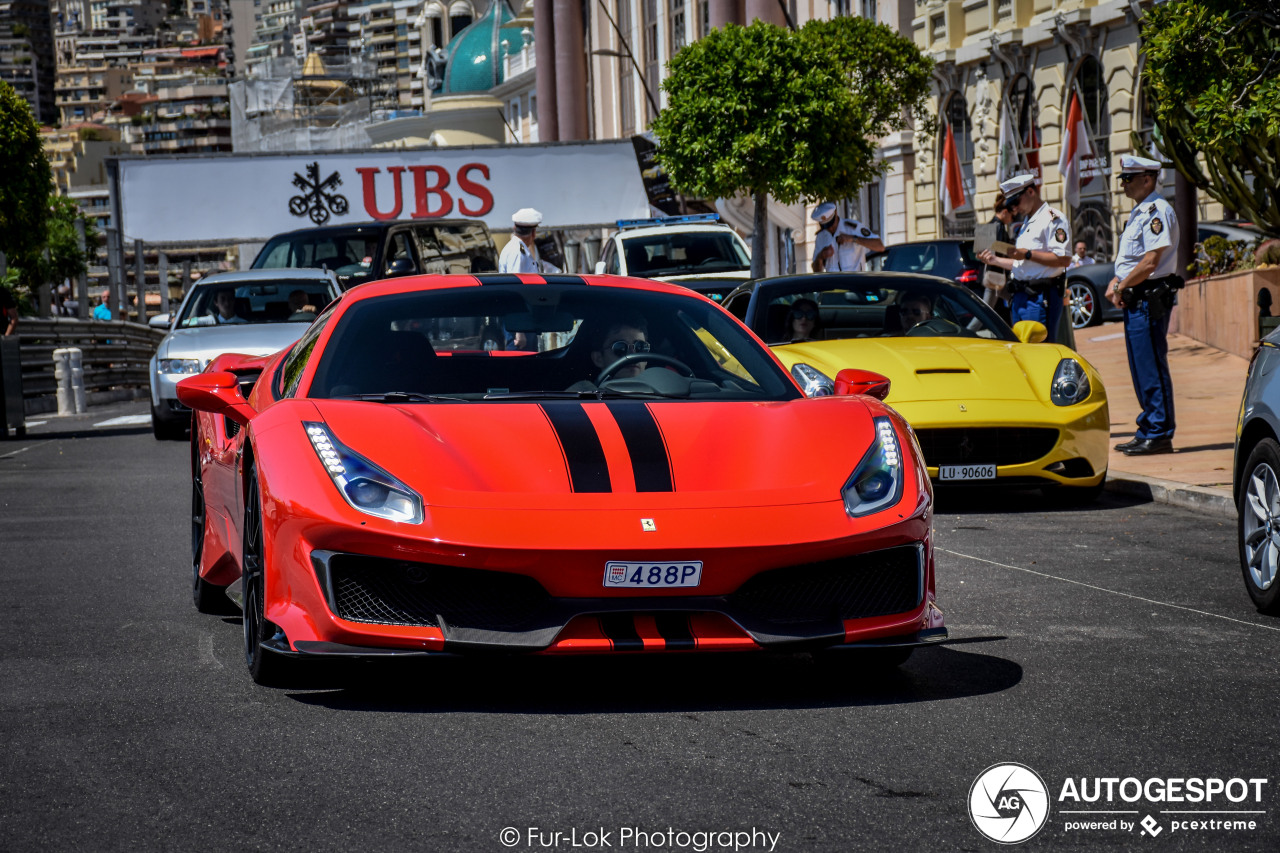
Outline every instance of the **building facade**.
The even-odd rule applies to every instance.
[[[0,80],[9,84],[17,94],[29,103],[37,122],[47,125],[57,120],[54,92],[55,63],[50,6],[49,0],[0,0]]]
[[[1042,177],[1044,199],[1069,215],[1074,239],[1084,239],[1095,258],[1114,258],[1118,236],[1132,206],[1115,184],[1120,155],[1130,153],[1151,156],[1152,116],[1140,79],[1144,61],[1138,23],[1149,0],[920,0],[915,5],[912,29],[917,46],[937,61],[935,102],[940,131],[934,139],[917,139],[918,156],[906,182],[911,186],[908,229],[910,239],[972,235],[974,224],[989,221],[1000,178],[1011,173],[1031,171]],[[1059,164],[1068,109],[1073,98],[1079,99],[1092,154],[1082,164],[1078,204],[1068,205]],[[963,176],[965,203],[944,217],[938,185],[943,135],[951,130]],[[1162,192],[1171,198],[1175,185],[1172,170],[1165,170]],[[1220,206],[1204,204],[1201,217],[1221,216]],[[1000,144],[1002,122],[1013,145],[1002,152]]]

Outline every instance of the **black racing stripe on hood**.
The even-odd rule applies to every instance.
[[[581,275],[565,274],[549,274],[543,276],[547,284],[552,285],[587,285],[586,281]]]
[[[603,448],[593,425],[581,403],[544,403],[540,405],[556,433],[568,465],[573,492],[611,492],[612,488],[606,459]]]
[[[675,491],[670,459],[660,429],[647,406],[640,402],[611,402],[606,405],[619,427],[627,447],[631,461],[637,492],[670,492]]]

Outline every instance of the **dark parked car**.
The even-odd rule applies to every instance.
[[[980,295],[983,291],[981,280],[982,265],[974,256],[972,239],[949,238],[945,239],[902,243],[888,246],[884,252],[875,256],[871,265],[873,269],[900,272],[922,273],[946,278],[963,285]]]
[[[1114,273],[1114,264],[1098,262],[1071,269],[1066,271],[1072,326],[1076,330],[1099,324],[1104,321],[1123,319],[1123,310],[1105,298],[1106,289]]]
[[[429,273],[443,274],[492,272],[497,270],[497,252],[488,228],[481,222],[473,220],[430,220],[371,222],[302,229],[277,235],[267,242],[253,262],[252,269],[321,268],[333,271],[344,290],[366,281],[398,276]]]

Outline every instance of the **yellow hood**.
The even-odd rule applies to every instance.
[[[1061,358],[1076,358],[1096,382],[1096,374],[1080,355],[1064,346],[1043,343],[1029,344],[986,339],[930,337],[884,337],[791,344],[772,348],[788,368],[801,361],[834,378],[841,369],[858,368],[877,372],[892,380],[888,403],[959,400],[1049,401],[1049,385]]]

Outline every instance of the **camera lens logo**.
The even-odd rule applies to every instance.
[[[977,777],[971,788],[969,796],[969,811],[971,819],[977,829],[990,840],[1004,844],[1015,844],[1025,841],[1035,835],[1046,823],[1049,812],[1049,798],[1047,789],[1041,777],[1033,770],[1023,765],[1014,763],[1001,763],[990,767]]]

